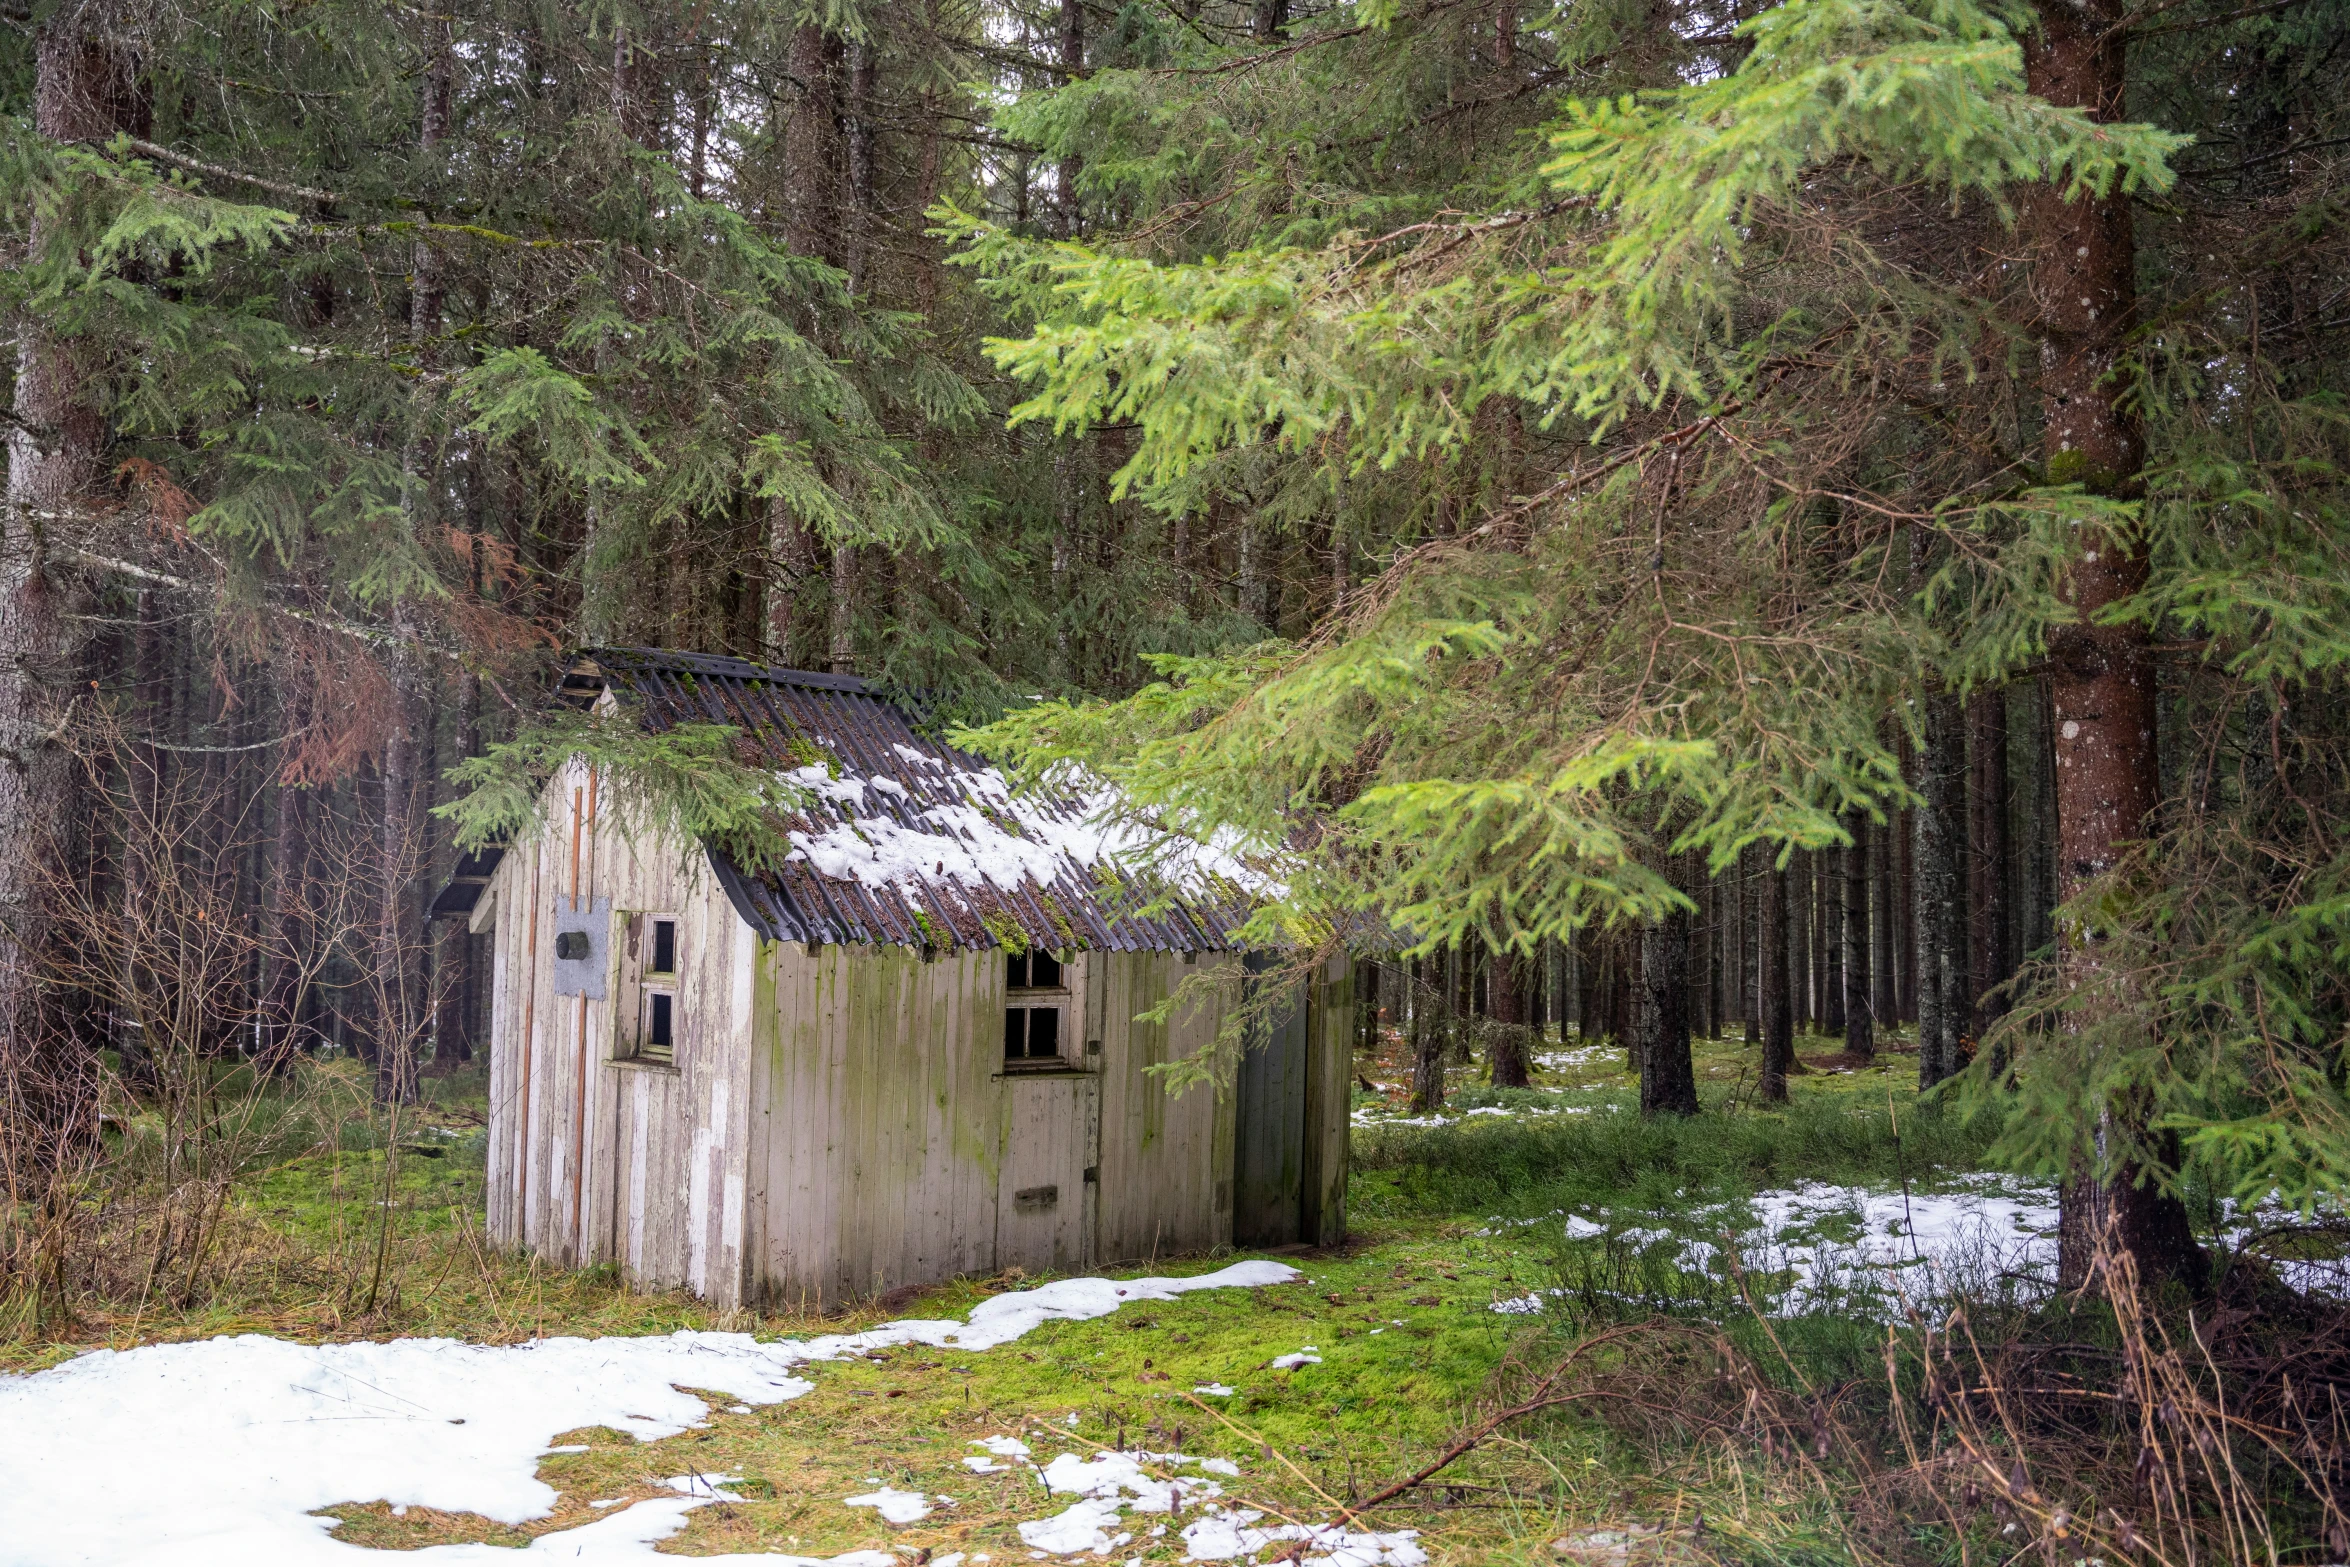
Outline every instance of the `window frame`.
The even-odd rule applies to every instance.
[[[669,910],[630,911],[623,952],[626,1027],[614,1029],[614,1062],[646,1068],[675,1071],[684,1023],[682,977],[686,962],[683,915]],[[653,1042],[655,998],[665,998],[669,1004],[669,1043],[664,1047]],[[652,968],[662,924],[670,926],[670,969]]]
[[[1033,953],[1012,954],[1004,953],[1006,981],[1004,992],[1005,1049],[1000,1059],[1004,1073],[1063,1071],[1082,1068],[1082,1059],[1069,1051],[1071,1017],[1076,997],[1068,981],[1071,962],[1056,952],[1044,952],[1055,964],[1062,983],[1046,986],[1009,984],[1012,974],[1024,970]],[[1055,1052],[1049,1056],[1026,1053],[1034,1013],[1047,1010],[1055,1015]],[[1009,1050],[1013,1015],[1022,1014],[1022,1055],[1012,1055]]]

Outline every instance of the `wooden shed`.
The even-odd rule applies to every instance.
[[[570,1266],[615,1262],[642,1288],[685,1287],[719,1304],[832,1302],[968,1273],[1063,1271],[1230,1246],[1334,1243],[1344,1233],[1352,969],[1336,960],[1273,1005],[1232,1086],[1171,1094],[1150,1067],[1207,1047],[1237,984],[1194,986],[1166,1021],[1141,1021],[1190,977],[1229,964],[1231,981],[1274,966],[1231,943],[1249,905],[1247,865],[1205,844],[1105,826],[1099,795],[1013,796],[998,773],[856,679],[661,650],[602,650],[576,657],[561,684],[566,700],[612,704],[655,730],[688,721],[724,722],[811,797],[788,824],[794,851],[781,869],[751,876],[710,845],[681,842],[630,810],[626,784],[574,762],[552,781],[541,835],[464,861],[433,910],[494,936],[487,1222],[495,1238]],[[1179,894],[1148,899],[1123,870],[1140,853]]]

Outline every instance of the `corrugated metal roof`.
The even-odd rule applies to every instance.
[[[815,799],[785,823],[799,848],[781,869],[750,875],[713,848],[712,866],[744,919],[774,940],[983,948],[1021,943],[1044,949],[1228,951],[1253,902],[1237,881],[1209,870],[1187,875],[1184,894],[1167,898],[1101,875],[1072,845],[1085,843],[1094,806],[1074,795],[1022,794],[1015,807],[989,764],[942,742],[920,717],[852,677],[770,667],[718,656],[652,649],[594,649],[580,654],[562,680],[564,696],[589,702],[608,689],[655,732],[693,721],[735,726],[759,761],[813,783]],[[936,872],[924,874],[910,860],[929,861],[936,850]]]

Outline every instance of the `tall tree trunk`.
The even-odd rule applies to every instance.
[[[1086,49],[1086,17],[1085,0],[1061,0],[1057,56],[1063,81],[1075,81],[1083,75]],[[1056,223],[1062,238],[1075,238],[1081,231],[1078,184],[1082,161],[1076,153],[1063,155],[1058,167]]]
[[[1918,1082],[1921,1090],[1933,1087],[1962,1068],[1963,1039],[1971,1019],[1966,956],[1964,713],[1959,697],[1937,686],[1924,699],[1924,737],[1920,752],[1918,791],[1924,802],[1913,810],[1915,922],[1918,946]]]
[[[2135,619],[2101,623],[2102,611],[2140,591],[2148,565],[2127,539],[2085,529],[2059,589],[2077,617],[2051,640],[2048,677],[2056,731],[2054,749],[2061,891],[2071,898],[2116,865],[2122,845],[2143,834],[2159,798],[2155,684],[2145,629]],[[2024,228],[2042,344],[2040,385],[2046,478],[2108,496],[2129,497],[2139,490],[2142,446],[2117,373],[2123,342],[2135,323],[2134,246],[2130,200],[2119,188],[2066,200],[2051,186],[2026,208]],[[2061,1190],[2059,1287],[2086,1282],[2095,1242],[2109,1224],[2144,1278],[2204,1282],[2207,1265],[2182,1204],[2130,1150],[2142,1146],[2167,1163],[2172,1150],[2145,1131],[2141,1105],[2102,1105],[2098,1136],[2105,1168],[2080,1171]],[[2126,112],[2124,0],[2042,0],[2039,30],[2026,39],[2027,85],[2051,104],[2083,108],[2099,120],[2119,120]],[[2102,942],[2075,942],[2064,953],[2068,984],[2083,988],[2101,983]]]
[[[2003,688],[1977,692],[1968,703],[1970,790],[1968,848],[1970,930],[1968,947],[1971,966],[1970,986],[1974,1035],[1979,1041],[2006,1005],[1991,993],[2006,982],[2013,972],[2008,890],[2009,820],[2007,695]]]
[[[1820,891],[1813,903],[1819,910],[1819,1026],[1822,1034],[1841,1034],[1845,1029],[1845,855],[1825,848],[1812,858],[1812,882]]]
[[[1642,984],[1640,998],[1640,1102],[1643,1115],[1672,1114],[1692,1115],[1698,1112],[1688,1010],[1688,970],[1691,918],[1686,911],[1677,909],[1641,931]]]
[[[1786,1026],[1798,1035],[1812,1019],[1812,956],[1807,949],[1812,931],[1812,881],[1809,877],[1809,855],[1798,848],[1786,861]],[[1788,1057],[1788,1072],[1796,1068],[1792,1057]]]
[[[1443,983],[1442,957],[1424,956],[1410,960],[1411,986],[1411,1032],[1414,1066],[1410,1108],[1417,1114],[1430,1114],[1441,1108],[1445,1097],[1445,1035],[1440,1016],[1445,1009],[1439,994]]]
[[[1843,852],[1844,865],[1842,914],[1843,998],[1846,1054],[1862,1060],[1873,1059],[1875,1044],[1875,994],[1871,984],[1870,822],[1866,814],[1855,809],[1845,817],[1850,844]]]
[[[1915,880],[1916,812],[1905,807],[1897,816],[1890,846],[1894,884],[1891,911],[1895,920],[1897,1015],[1902,1022],[1916,1022],[1920,969],[1917,947]],[[1904,735],[1896,740],[1905,775],[1915,789],[1919,782],[1918,762]]]
[[[67,1060],[95,1041],[68,1040],[37,976],[53,927],[33,895],[41,875],[34,857],[64,845],[78,805],[72,759],[62,742],[57,712],[77,674],[85,622],[72,618],[80,584],[56,553],[107,505],[106,463],[109,434],[87,346],[53,334],[38,316],[20,322],[4,517],[0,515],[0,845],[0,1106],[0,1113],[23,1116],[19,1131],[47,1141],[79,1125],[84,1059]],[[103,143],[119,132],[147,135],[149,110],[135,59],[103,34],[105,8],[70,3],[35,11],[33,116],[36,132],[55,141]],[[41,252],[51,237],[37,210],[29,217],[25,254]]]
[[[847,100],[843,140],[849,211],[842,258],[852,295],[863,295],[871,289],[871,259],[874,252],[878,217],[876,206],[876,162],[878,131],[875,116],[877,57],[871,42],[858,38],[847,45]]]
[[[1524,1088],[1530,1086],[1528,1043],[1527,1039],[1529,990],[1532,978],[1531,961],[1506,948],[1493,954],[1490,963],[1489,1037],[1488,1058],[1490,1081],[1497,1086]]]
[[[1898,955],[1895,933],[1896,884],[1893,847],[1897,830],[1897,814],[1883,824],[1870,824],[1868,831],[1872,848],[1872,882],[1869,901],[1869,933],[1872,1024],[1892,1029],[1900,1020],[1896,972]]]
[[[1760,987],[1759,1007],[1762,1043],[1760,1094],[1768,1102],[1786,1102],[1788,1095],[1787,1080],[1793,1060],[1793,999],[1790,986],[1789,941],[1789,872],[1766,864],[1761,877],[1757,968]]]
[[[452,918],[441,921],[435,943],[436,974],[433,1070],[438,1073],[452,1072],[472,1059],[472,937],[465,920]],[[460,757],[472,755],[475,747],[480,703],[479,677],[469,671],[460,677],[453,738]]]

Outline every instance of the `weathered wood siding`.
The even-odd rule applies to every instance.
[[[755,1287],[773,1301],[819,1304],[965,1273],[1067,1271],[1116,1260],[1207,1249],[1230,1241],[1230,1123],[1211,1087],[1171,1099],[1147,1067],[1208,1044],[1216,1029],[1215,1003],[1189,1009],[1169,1025],[1136,1023],[1190,967],[1171,954],[1078,953],[1069,960],[1062,1071],[1005,1071],[1002,1055],[1005,963],[999,952],[922,955],[901,948],[771,948],[772,997],[753,1002],[766,1022],[752,1057],[750,1093],[755,1104],[752,1231],[760,1238]]]
[[[720,892],[703,853],[627,817],[621,805],[600,789],[589,819],[585,769],[572,767],[551,782],[548,831],[507,854],[484,897],[496,899],[488,1217],[494,1238],[573,1266],[618,1261],[632,1282],[652,1288],[685,1286],[722,1305],[740,1302],[744,1285],[750,1103],[744,1092],[757,941]],[[630,914],[671,913],[680,920],[675,1061],[667,1065],[615,1059],[617,1031],[632,1028],[636,1001],[625,934]],[[608,896],[614,911],[605,1000],[559,997],[553,993],[553,913],[572,898],[572,827],[576,789],[579,818],[578,896],[582,906]]]

